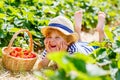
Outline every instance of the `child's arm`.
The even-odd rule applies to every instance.
[[[44,68],[49,66],[48,65],[50,61],[50,60],[45,57],[45,58],[40,61],[38,65],[38,69]]]

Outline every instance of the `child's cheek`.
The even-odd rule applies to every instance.
[[[44,41],[45,44],[48,43],[48,39],[46,37]]]

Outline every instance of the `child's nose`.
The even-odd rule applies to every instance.
[[[50,41],[51,43],[55,43],[55,39],[53,37]]]
[[[50,40],[51,42],[54,41],[54,38],[51,38]]]

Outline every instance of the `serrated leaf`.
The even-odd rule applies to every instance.
[[[77,58],[82,60],[86,62],[87,63],[95,63],[96,62],[95,59],[94,59],[88,55],[77,53],[76,53],[72,55],[74,57],[72,58]]]
[[[109,39],[110,39],[111,42],[115,41],[113,39],[113,32],[112,34],[108,26],[105,26],[104,30],[105,30],[106,37]]]
[[[115,78],[117,78],[114,80],[119,80],[120,78],[120,69],[119,69],[116,74]]]
[[[12,32],[16,32],[20,30],[20,28],[12,28],[8,31]]]
[[[0,13],[0,18],[2,19],[6,17],[6,14]]]
[[[0,38],[5,38],[7,36],[7,32],[5,32],[2,30],[0,30]]]
[[[4,6],[4,1],[0,1],[0,8],[3,8]]]
[[[116,63],[118,64],[118,68],[120,69],[120,60]]]

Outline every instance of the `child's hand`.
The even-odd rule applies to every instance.
[[[49,40],[45,40],[44,44],[45,42],[45,47],[48,53],[52,52],[52,50],[50,48],[50,44],[49,46],[50,42]]]
[[[60,49],[58,50],[62,51],[66,51],[68,47],[67,43],[65,42],[61,42]]]
[[[46,38],[44,41],[45,47],[48,53],[49,51],[50,53],[49,43],[51,42]]]

